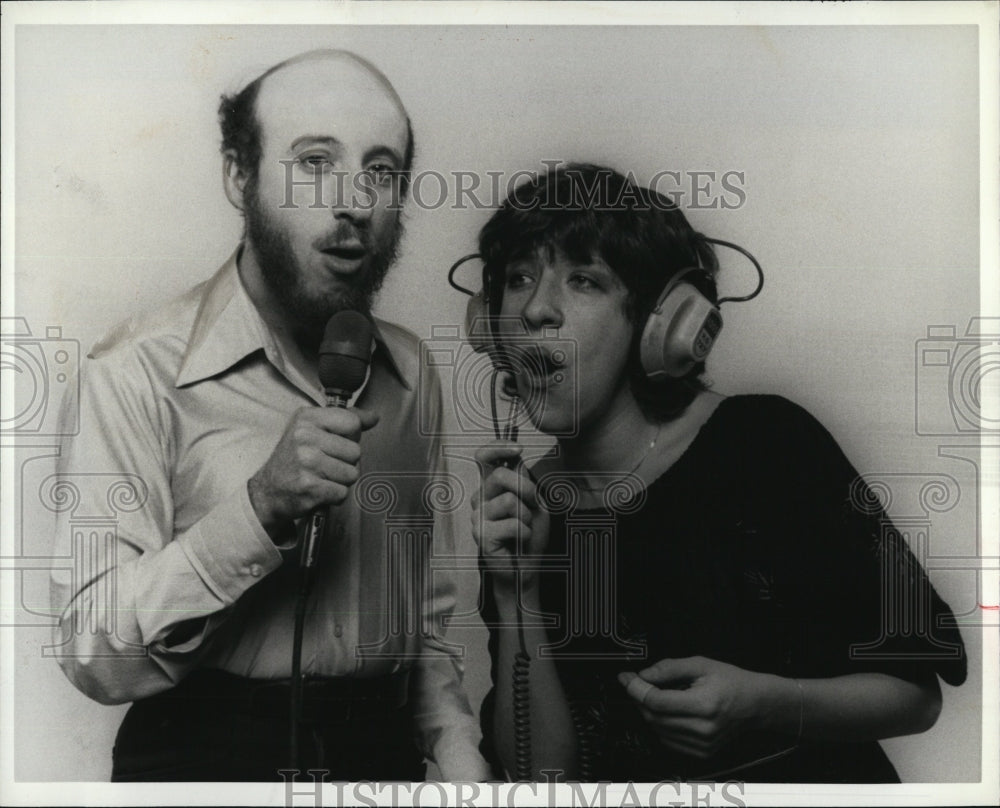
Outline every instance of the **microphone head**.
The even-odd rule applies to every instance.
[[[373,330],[371,321],[365,315],[353,310],[343,310],[333,315],[327,323],[319,352],[319,376],[321,384],[328,395],[339,395],[347,398],[357,391],[364,381],[370,359]]]

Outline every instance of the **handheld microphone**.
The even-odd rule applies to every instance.
[[[319,351],[319,377],[325,393],[327,407],[346,407],[350,398],[361,386],[366,376],[370,358],[373,329],[369,319],[357,311],[345,310],[333,315],[327,323]],[[300,567],[311,570],[316,565],[319,544],[325,529],[328,507],[322,506],[313,510],[306,523],[301,548]]]

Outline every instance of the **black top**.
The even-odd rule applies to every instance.
[[[661,746],[615,678],[621,670],[639,670],[661,659],[701,655],[752,670],[801,679],[877,671],[920,682],[936,674],[951,685],[961,684],[967,675],[964,648],[951,611],[829,433],[803,409],[778,396],[736,396],[723,400],[678,461],[648,487],[643,501],[589,512],[562,507],[554,513],[547,559],[552,568],[539,574],[542,609],[559,618],[550,630],[557,669],[576,721],[583,779],[625,781],[732,779],[763,782],[899,782],[895,771],[878,743],[799,742],[787,735],[747,732],[708,761],[686,756]],[[490,631],[491,675],[496,682],[498,654],[497,613],[489,572],[484,570],[481,614]],[[483,752],[500,773],[501,769],[492,741],[493,689],[482,704]],[[553,479],[538,480],[543,493]]]

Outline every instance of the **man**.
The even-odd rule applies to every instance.
[[[317,50],[278,64],[221,105],[225,194],[246,220],[243,244],[214,277],[152,315],[122,325],[94,349],[81,374],[81,429],[62,451],[58,478],[74,488],[79,507],[61,511],[56,555],[72,556],[77,570],[53,572],[60,664],[78,689],[102,703],[134,702],[118,731],[112,780],[276,780],[287,767],[328,769],[331,780],[423,780],[425,756],[437,762],[445,779],[481,779],[487,775],[454,649],[435,633],[454,602],[452,585],[434,575],[431,587],[412,579],[427,575],[399,556],[426,561],[431,533],[445,552],[450,537],[427,527],[421,488],[440,461],[438,443],[418,430],[420,408],[439,413],[440,390],[417,385],[415,338],[397,326],[377,321],[370,368],[354,408],[325,408],[317,371],[319,346],[327,318],[346,307],[367,313],[395,254],[413,146],[409,117],[389,81],[369,63],[347,52]],[[290,759],[289,710],[298,555],[296,526],[317,507],[333,506],[306,612],[302,657],[303,685],[296,760]],[[107,536],[81,529],[68,515],[100,511],[115,497],[117,527]],[[399,513],[415,515],[423,530],[410,531],[410,545],[390,544],[387,518]],[[354,495],[368,478],[393,486],[393,509]],[[415,622],[408,610],[423,610],[425,628],[398,630]],[[421,593],[418,604],[396,597],[398,590]]]

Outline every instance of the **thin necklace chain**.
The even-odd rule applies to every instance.
[[[627,472],[621,473],[621,477],[627,477],[634,474],[645,462],[649,457],[655,447],[662,433],[663,423],[661,422],[658,426],[655,434],[648,447],[636,463]],[[594,487],[578,484],[576,487],[582,491],[590,493],[596,493],[605,489],[607,485],[596,486]]]

